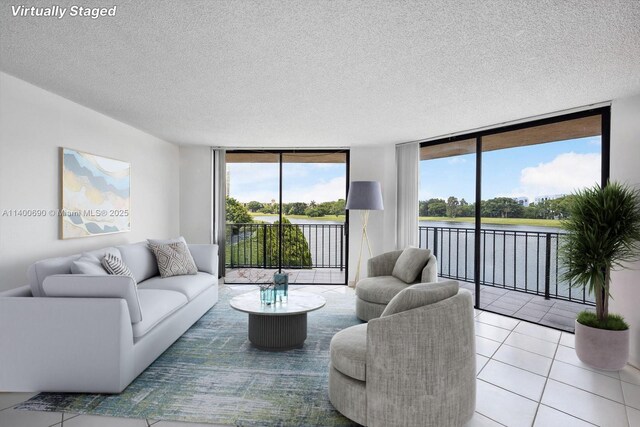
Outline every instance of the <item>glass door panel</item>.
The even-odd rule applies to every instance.
[[[282,270],[289,273],[290,283],[307,284],[319,283],[334,284],[345,284],[347,251],[345,230],[346,224],[345,204],[347,187],[347,153],[343,151],[333,152],[305,152],[283,153],[282,180],[282,207],[283,215],[282,226],[283,230]]]
[[[278,221],[280,210],[280,179],[280,159],[278,153],[246,152],[227,152],[226,157],[226,261],[225,280],[229,283],[261,283],[270,282],[274,272],[279,271],[280,245],[278,226],[273,224]]]
[[[601,115],[596,115],[489,135],[482,137],[482,203],[480,275],[481,289],[480,308],[558,328],[572,330],[576,312],[585,308],[584,304],[590,302],[588,296],[560,281],[561,266],[557,255],[562,233],[559,222],[567,216],[573,191],[600,183],[602,158],[601,139]]]
[[[430,249],[437,259],[439,277],[459,280],[460,286],[475,292],[474,282],[475,236],[476,147],[476,138],[421,147],[420,158],[419,221],[419,247]]]

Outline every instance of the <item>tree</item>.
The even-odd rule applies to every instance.
[[[507,197],[498,197],[482,202],[481,212],[483,217],[504,218],[521,218],[524,213],[524,208],[518,202],[511,198]]]
[[[428,214],[428,206],[427,201],[419,201],[419,216],[422,217],[426,217]]]
[[[305,215],[309,216],[310,217],[321,217],[325,215],[324,211],[318,207],[310,207],[305,210]]]
[[[463,217],[471,217],[475,216],[475,204],[473,203],[469,204],[463,197],[460,201],[460,205],[458,208],[458,216]]]
[[[444,217],[446,214],[446,203],[443,199],[431,198],[425,202],[427,207],[425,216]]]
[[[336,216],[341,215],[345,215],[345,207],[346,203],[345,199],[338,199],[337,201],[331,202],[330,203],[330,208],[327,214],[336,215]]]
[[[253,223],[253,219],[249,213],[246,207],[235,199],[227,196],[226,199],[226,222],[234,224]]]
[[[456,217],[458,212],[459,202],[457,198],[453,196],[451,196],[447,199],[446,208],[446,215],[451,218],[455,218]]]
[[[287,208],[286,213],[289,215],[304,215],[307,208],[307,204],[302,202],[295,202],[287,204]]]
[[[259,202],[255,201],[250,201],[246,206],[250,212],[256,212],[260,210],[263,206],[263,204]]]
[[[282,261],[284,266],[299,267],[312,267],[311,253],[308,242],[300,227],[291,223],[287,218],[283,218],[282,222],[283,228]],[[258,243],[258,251],[262,251],[262,242],[266,241],[266,262],[268,266],[278,265],[279,259],[278,254],[280,250],[279,239],[279,226],[280,222],[276,221],[273,226],[261,227],[258,230],[256,239]]]

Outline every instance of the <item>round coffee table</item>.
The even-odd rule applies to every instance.
[[[248,337],[250,342],[258,348],[271,351],[282,351],[301,347],[306,339],[307,335],[307,313],[321,308],[327,303],[323,297],[315,294],[296,291],[290,291],[286,302],[279,302],[268,305],[260,303],[259,292],[251,292],[237,296],[231,299],[230,304],[233,309],[249,314],[248,327]]]

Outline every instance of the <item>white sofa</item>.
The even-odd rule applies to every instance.
[[[198,274],[160,278],[155,257],[144,241],[65,257],[42,260],[32,265],[28,270],[29,285],[0,293],[0,391],[119,393],[218,301],[218,247],[214,245],[187,245],[198,268]],[[135,281],[127,276],[71,274],[71,265],[83,256],[92,256],[99,260],[107,250],[119,254],[134,275]]]

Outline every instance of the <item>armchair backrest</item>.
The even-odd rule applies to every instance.
[[[433,303],[370,320],[367,328],[366,381],[367,403],[367,420],[369,426],[398,425],[441,425],[443,419],[450,425],[460,425],[472,416],[475,406],[475,340],[472,295],[468,290],[461,289],[455,295]],[[452,415],[461,419],[451,419]],[[420,408],[417,414],[414,408]],[[429,420],[424,419],[425,413]]]
[[[405,311],[432,304],[452,297],[458,293],[459,287],[458,282],[451,280],[431,283],[421,283],[410,286],[396,294],[387,305],[381,316],[384,317]]]

